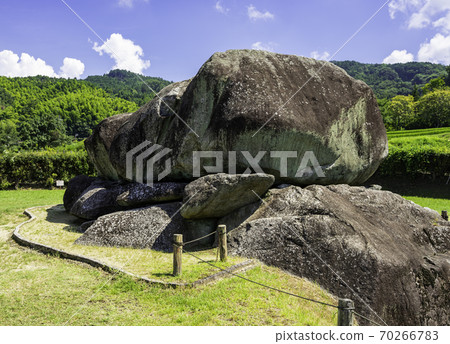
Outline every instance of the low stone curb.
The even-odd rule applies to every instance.
[[[211,283],[220,279],[224,279],[229,272],[244,272],[256,265],[254,261],[250,260],[237,264],[210,276],[188,283],[166,282],[136,275],[130,272],[94,259],[81,255],[74,254],[49,246],[35,242],[25,238],[19,233],[22,226],[35,220],[37,218],[31,213],[31,209],[44,208],[49,206],[39,206],[26,209],[23,213],[29,217],[28,221],[23,222],[16,227],[12,234],[12,239],[20,245],[27,247],[45,254],[49,254],[57,256],[61,258],[72,260],[84,263],[96,268],[99,268],[109,273],[120,273],[151,285],[160,285],[171,288],[188,287],[194,287]]]

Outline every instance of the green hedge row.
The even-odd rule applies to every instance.
[[[0,155],[0,189],[6,189],[12,186],[22,186],[26,185],[51,187],[55,185],[55,180],[63,180],[67,183],[72,178],[80,174],[95,175],[95,170],[89,159],[85,150],[63,152],[50,150],[44,151],[29,151],[17,153],[4,153]]]
[[[0,189],[5,189],[15,186],[23,186],[27,185],[53,187],[56,180],[63,180],[67,183],[72,178],[79,174],[95,175],[95,170],[85,150],[71,151],[60,151],[49,150],[45,151],[30,151],[18,153],[5,153],[0,155]],[[377,174],[385,176],[394,176],[398,175],[413,176],[427,174],[436,177],[444,176],[450,172],[450,153],[446,147],[415,146],[399,147],[390,145],[389,155],[379,167]]]
[[[389,155],[383,162],[378,169],[377,174],[388,176],[401,175],[406,176],[431,175],[433,178],[438,177],[443,177],[450,172],[450,153],[446,147],[434,147],[426,146],[422,147],[418,146],[401,147],[389,146]]]

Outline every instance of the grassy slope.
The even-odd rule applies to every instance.
[[[120,276],[115,277],[85,265],[47,256],[19,247],[8,238],[16,224],[25,220],[25,216],[21,215],[23,209],[31,206],[61,203],[63,191],[57,190],[21,190],[19,191],[0,191],[0,259],[2,263],[0,267],[0,325],[60,325],[64,324],[77,325],[333,325],[337,322],[335,309],[300,300],[262,288],[235,278],[223,280],[216,284],[193,289],[174,290],[148,286]],[[297,278],[273,268],[262,266],[246,273],[247,277],[294,293],[336,304],[334,300],[318,286],[308,281]]]

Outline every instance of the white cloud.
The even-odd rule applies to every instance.
[[[420,29],[431,25],[437,28],[439,28],[446,32],[450,32],[450,0],[394,0],[389,5],[390,17],[394,19],[397,12],[402,12],[409,15],[408,24],[408,28],[413,29]]]
[[[216,11],[223,14],[227,14],[229,11],[229,9],[222,6],[221,1],[217,1],[215,5],[215,7]]]
[[[26,53],[22,53],[20,57],[16,54],[9,50],[4,50],[0,52],[0,75],[11,77],[20,77],[41,75],[54,77],[56,75],[52,67],[46,64],[46,62],[39,58],[36,59],[32,56]]]
[[[53,67],[49,65],[43,60],[39,58],[35,58],[27,53],[22,53],[20,56],[9,50],[0,51],[0,75],[10,77],[23,77],[40,75],[52,77],[79,78],[84,71],[84,64],[79,60],[66,57],[63,62],[63,66],[61,66],[59,75],[55,73]]]
[[[256,50],[261,50],[273,52],[276,45],[275,43],[271,42],[267,43],[263,43],[259,41],[252,44],[251,49]]]
[[[429,42],[421,44],[418,54],[418,61],[423,62],[430,62],[437,63],[450,64],[450,35],[446,36],[439,33],[432,38]]]
[[[393,0],[388,5],[390,17],[393,19],[395,18],[397,12],[401,12],[405,13],[413,10],[419,7],[424,5],[427,0]]]
[[[147,69],[150,65],[150,61],[142,59],[144,55],[143,50],[140,46],[135,44],[132,40],[123,38],[121,34],[117,33],[113,33],[101,47],[96,41],[94,44],[93,49],[102,56],[104,52],[111,57],[116,62],[112,69],[124,69],[133,72],[142,74],[144,69]]]
[[[408,53],[407,50],[393,50],[392,53],[383,60],[383,63],[387,64],[402,63],[410,62],[414,60],[414,56],[412,53]]]
[[[446,16],[439,19],[432,23],[435,28],[441,29],[443,32],[450,33],[450,11],[449,11]]]
[[[128,8],[133,8],[135,3],[138,0],[118,0],[117,2],[118,6]],[[140,1],[148,2],[148,0],[142,0]]]
[[[63,66],[60,67],[60,71],[59,75],[64,78],[78,78],[83,74],[85,67],[84,63],[77,59],[65,57],[63,61]]]
[[[260,20],[270,20],[274,19],[274,15],[268,11],[264,12],[264,13],[256,9],[256,7],[252,5],[251,4],[248,8],[248,15],[249,19],[253,21]]]
[[[326,51],[322,53],[320,53],[317,51],[312,51],[310,55],[311,57],[317,60],[324,60],[328,61],[328,60],[330,57],[330,53]]]

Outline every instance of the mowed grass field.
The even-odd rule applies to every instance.
[[[0,192],[0,288],[0,325],[294,325],[335,325],[337,321],[336,309],[302,300],[258,286],[234,277],[222,280],[217,283],[196,288],[172,289],[148,285],[120,275],[112,275],[86,265],[45,255],[20,247],[10,239],[11,233],[17,224],[27,219],[22,213],[24,209],[32,206],[58,204],[62,202],[63,190],[13,190]],[[277,269],[262,265],[244,273],[247,278],[300,295],[337,305],[337,300],[314,283],[291,275]],[[184,269],[189,269],[189,264],[185,264]]]

